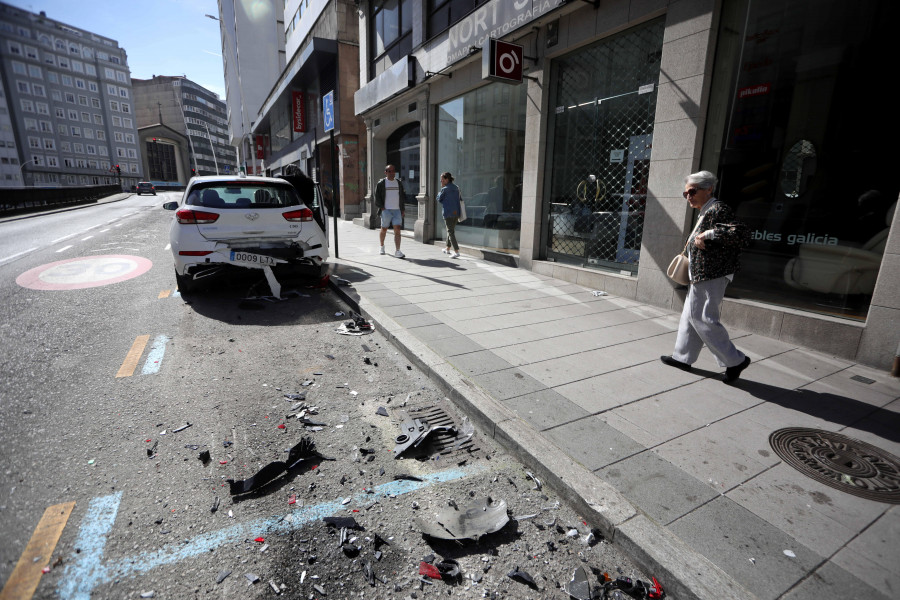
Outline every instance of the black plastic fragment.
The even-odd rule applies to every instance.
[[[461,578],[461,570],[458,562],[452,559],[443,559],[442,561],[435,563],[435,566],[441,574],[441,578],[445,581],[452,582],[459,582]]]
[[[230,494],[235,495],[247,493],[259,488],[275,479],[304,461],[314,458],[323,459],[316,451],[314,442],[309,437],[303,437],[301,441],[289,450],[287,461],[275,461],[265,466],[254,475],[244,480],[237,481],[229,479]]]
[[[537,585],[531,575],[525,571],[521,570],[517,566],[514,570],[509,572],[507,576],[512,579],[518,581],[527,585],[533,589],[538,590]]]
[[[364,530],[362,526],[352,517],[324,517],[322,522],[331,527],[352,529],[359,530]]]
[[[376,410],[376,415],[385,416],[389,416],[389,415],[385,407],[381,406]]]
[[[409,474],[398,474],[394,476],[394,480],[401,480],[418,481],[420,482],[424,480],[416,476]]]
[[[147,454],[148,458],[152,458],[156,453],[156,449],[158,446],[158,441],[159,440],[155,441],[152,447],[147,449]]]
[[[374,548],[376,551],[384,545],[390,545],[390,543],[382,538],[377,534],[375,534],[373,541]]]
[[[224,570],[220,572],[219,573],[216,580],[216,584],[220,584],[233,572],[229,570]]]
[[[202,462],[204,466],[208,464],[211,460],[211,455],[209,450],[205,450],[199,454],[198,459]]]
[[[345,543],[341,546],[345,555],[350,558],[354,558],[358,556],[360,552],[360,548],[353,544],[349,543]]]
[[[220,501],[218,497],[215,497],[212,505],[210,509],[211,513],[215,513],[218,509],[219,507]]]

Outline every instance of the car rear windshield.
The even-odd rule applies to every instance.
[[[188,196],[185,204],[214,208],[275,208],[300,205],[301,203],[293,188],[289,186],[277,186],[269,184],[257,184],[245,182],[218,182],[210,185],[194,187]]]

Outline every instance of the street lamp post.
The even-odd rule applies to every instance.
[[[213,155],[214,160],[216,169],[216,174],[219,175],[219,169],[216,155],[216,151],[215,146],[211,138],[208,126],[208,124],[204,122],[204,126],[206,130],[208,139],[211,146],[211,150]]]
[[[35,162],[35,159],[33,158],[21,164],[20,169],[20,174],[23,182],[23,186],[25,184],[24,171],[24,167],[29,164]]]

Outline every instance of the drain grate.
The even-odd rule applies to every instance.
[[[769,442],[775,452],[788,464],[814,480],[853,495],[884,503],[900,504],[900,459],[893,455],[872,445],[837,433],[807,428],[784,428],[770,434]]]
[[[469,454],[473,454],[481,449],[474,442],[474,438],[466,439],[448,431],[438,430],[429,435],[420,446],[406,451],[403,456],[421,461],[433,459],[438,455],[456,459]],[[417,419],[431,426],[440,426],[455,427],[458,433],[459,428],[456,422],[444,409],[434,405],[430,406],[409,408],[398,413],[402,421],[408,418]]]

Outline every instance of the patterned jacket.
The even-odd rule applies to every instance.
[[[750,233],[746,225],[738,221],[734,212],[730,207],[714,198],[710,207],[703,213],[697,226],[688,241],[691,279],[693,283],[715,279],[737,272],[740,268],[739,258],[742,249],[748,247],[750,240]],[[693,245],[694,236],[709,230],[714,231],[714,237],[705,239],[705,249],[701,249]]]

